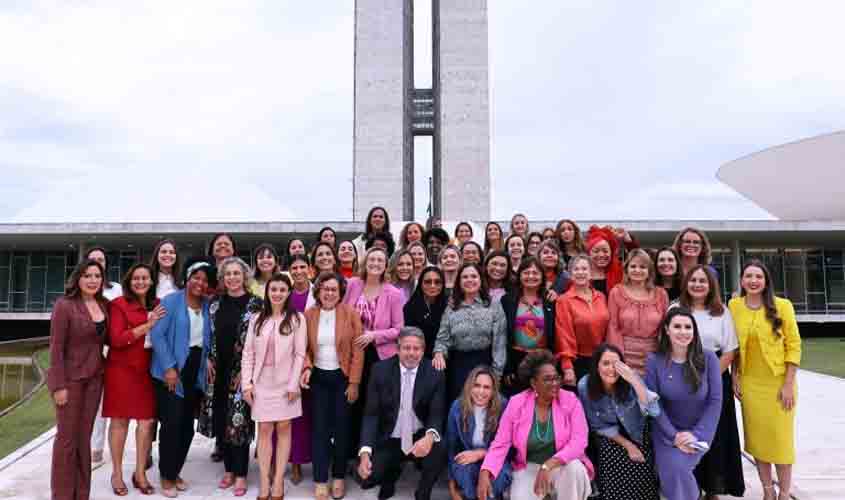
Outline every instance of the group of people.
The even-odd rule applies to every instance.
[[[91,437],[98,415],[110,419],[111,488],[118,497],[129,493],[123,474],[123,455],[130,420],[136,420],[136,463],[130,483],[142,493],[176,497],[191,487],[181,474],[195,430],[216,440],[212,460],[224,462],[219,488],[246,495],[251,442],[257,439],[258,499],[282,499],[288,461],[294,483],[302,480],[301,464],[312,463],[315,499],[343,498],[350,467],[364,488],[379,486],[379,499],[393,497],[403,461],[414,460],[421,471],[415,498],[426,499],[445,470],[452,499],[529,498],[604,499],[690,500],[745,493],[734,399],[741,399],[746,451],[754,457],[766,500],[789,498],[794,450],[795,377],[802,349],[792,303],[774,295],[770,273],[761,261],[749,258],[742,267],[740,289],[725,307],[707,236],[697,228],[684,228],[670,246],[646,252],[625,229],[594,226],[583,232],[573,220],[533,233],[525,216],[514,215],[507,235],[495,221],[485,225],[483,243],[475,242],[472,225],[460,222],[451,236],[435,221],[405,224],[395,242],[386,209],[374,206],[359,237],[341,241],[331,227],[320,230],[309,250],[305,239],[291,239],[282,255],[269,243],[254,248],[252,268],[238,256],[235,239],[227,233],[214,236],[205,256],[183,259],[174,240],[159,241],[149,262],[132,265],[120,284],[107,282],[104,248],[88,249],[69,279],[66,292],[53,307],[48,385],[56,405],[57,431],[53,452],[52,498],[88,499],[91,476]],[[160,489],[156,490],[147,477],[154,440],[158,442]],[[777,472],[779,491],[775,494],[772,464]]]

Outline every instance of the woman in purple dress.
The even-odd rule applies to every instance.
[[[691,312],[683,308],[675,308],[669,311],[663,323],[663,330],[657,352],[649,356],[646,368],[646,386],[659,395],[662,411],[656,419],[656,428],[652,435],[656,466],[662,495],[669,500],[687,500],[699,498],[700,490],[693,471],[712,442],[721,412],[722,404],[722,385],[719,361],[714,353],[703,349],[697,325]]]

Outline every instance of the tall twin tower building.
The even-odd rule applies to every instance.
[[[414,88],[413,28],[414,0],[355,0],[354,83],[354,220],[364,220],[371,206],[382,204],[395,219],[414,220],[414,136],[433,136],[433,214],[445,220],[488,220],[490,216],[490,131],[488,65],[488,28],[486,0],[432,0],[433,88]]]

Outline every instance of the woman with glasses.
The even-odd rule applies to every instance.
[[[414,326],[419,328],[423,331],[425,338],[425,357],[431,358],[442,317],[447,305],[448,298],[444,291],[444,283],[445,279],[442,270],[435,266],[428,266],[422,271],[415,290],[409,301],[405,305],[403,310],[406,326]]]
[[[681,230],[676,237],[672,246],[676,253],[680,259],[679,264],[680,274],[683,278],[695,265],[699,265],[711,266],[712,250],[709,240],[703,231],[692,227],[688,227]],[[715,268],[710,268],[718,278]]]

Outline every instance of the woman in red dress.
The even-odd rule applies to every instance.
[[[155,491],[146,478],[145,466],[151,447],[153,422],[156,415],[155,396],[150,370],[151,354],[151,343],[146,340],[155,323],[166,313],[156,298],[156,288],[151,267],[145,264],[135,264],[127,273],[122,282],[123,296],[117,298],[110,303],[109,343],[110,347],[105,367],[103,415],[111,419],[109,431],[109,443],[113,465],[111,481],[114,493],[120,497],[129,493],[123,478],[123,457],[130,419],[136,420],[136,465],[132,480],[133,486],[147,496]]]

